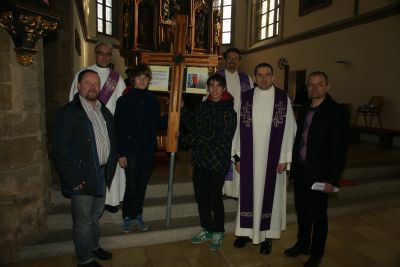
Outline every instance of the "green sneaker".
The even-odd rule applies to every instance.
[[[191,243],[196,244],[198,244],[212,239],[212,233],[207,231],[208,230],[202,229],[198,234],[192,237],[191,242]]]
[[[209,247],[209,248],[211,251],[215,251],[222,247],[223,244],[224,234],[223,232],[215,232],[213,233],[212,234],[212,242]]]

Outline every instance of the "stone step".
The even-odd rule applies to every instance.
[[[129,234],[121,234],[121,225],[114,225],[110,224],[102,226],[102,230],[101,245],[107,249],[116,249],[172,242],[183,240],[190,240],[191,236],[199,231],[199,224],[197,216],[192,217],[172,219],[171,224],[172,228],[165,228],[163,220],[155,221],[151,222],[151,230],[144,232],[135,231]],[[354,215],[361,213],[378,211],[382,208],[397,207],[400,205],[399,191],[388,193],[380,193],[358,196],[350,196],[346,198],[331,197],[328,213],[330,217],[345,215]],[[73,244],[71,240],[71,230],[50,231],[48,235],[39,242],[20,248],[15,255],[17,261],[74,254]],[[235,212],[227,212],[225,225],[226,233],[230,233],[234,232],[235,222]],[[293,204],[288,206],[287,219],[288,224],[296,223],[296,216],[293,208]]]
[[[378,164],[352,164],[347,168],[345,170],[342,176],[343,177],[350,180],[358,180],[356,179],[391,177],[396,176],[400,177],[400,162],[382,162]],[[146,194],[146,197],[157,198],[167,197],[168,188],[168,176],[157,176],[150,179]],[[173,188],[173,196],[192,196],[194,193],[192,178],[188,176],[183,177],[179,177],[178,182],[174,183]],[[58,188],[51,192],[51,206],[57,206],[61,204],[69,204],[69,199],[63,197]]]
[[[198,214],[197,207],[193,196],[188,197],[182,196],[180,197],[175,197],[172,204],[171,213],[171,218],[185,218],[195,216]],[[48,229],[53,230],[72,229],[72,220],[68,204],[67,208],[56,207],[57,213],[52,212],[48,214],[47,221]],[[155,198],[145,200],[143,213],[145,222],[164,220],[166,213],[166,199],[153,199]],[[122,222],[122,214],[121,209],[116,213],[104,212],[100,220],[100,225],[113,224],[117,224],[121,226]],[[225,198],[224,203],[226,212],[236,212],[237,201],[231,198]],[[165,200],[162,203],[161,200]]]
[[[384,177],[396,176],[400,177],[400,162],[394,161],[389,162],[373,163],[352,164],[345,169],[342,177],[348,179],[352,180],[361,179],[371,178]]]
[[[144,232],[134,231],[130,234],[122,234],[122,220],[121,211],[114,213],[105,212],[100,220],[102,235],[101,241],[107,249],[114,249],[162,243],[188,239],[199,230],[199,221],[196,202],[194,201],[192,179],[188,176],[177,179],[173,189],[174,193],[170,228],[165,227],[166,202],[167,188],[167,177],[157,177],[156,182],[149,184],[144,206],[144,218],[151,227],[150,231]],[[346,169],[343,177],[357,183],[353,186],[341,187],[338,193],[331,195],[329,212],[330,216],[335,216],[354,213],[371,209],[378,209],[383,206],[392,206],[399,205],[400,200],[397,196],[400,191],[400,165],[390,163],[377,165],[355,164]],[[70,254],[74,254],[71,236],[72,221],[70,213],[69,200],[63,197],[59,190],[52,190],[52,199],[47,222],[49,230],[48,234],[34,244],[21,248],[16,256],[19,260],[23,260]],[[237,200],[230,198],[224,199],[226,218],[226,233],[234,232],[237,204]],[[293,184],[289,184],[287,200],[287,223],[295,223],[296,217],[294,209]]]
[[[345,199],[350,197],[381,193],[387,193],[400,191],[400,176],[394,177],[383,177],[375,178],[357,179],[358,184],[353,186],[341,187],[339,192],[333,195],[334,198]],[[52,206],[48,214],[47,221],[48,229],[55,230],[72,229],[72,219],[70,213],[70,206],[69,202],[63,202]],[[186,218],[193,216],[197,216],[197,207],[193,195],[181,195],[173,197],[171,212],[171,219]],[[166,206],[167,200],[165,196],[156,198],[146,198],[144,205],[144,219],[148,222],[163,220],[166,215]],[[121,225],[122,219],[122,214],[121,209],[116,213],[110,213],[105,211],[100,221],[100,225],[112,224]],[[225,212],[236,212],[237,208],[237,201],[232,198],[224,198]],[[293,190],[293,185],[289,184],[288,188],[287,201],[288,206],[293,205],[294,201]]]
[[[166,197],[168,192],[168,177],[163,177],[163,180],[165,180],[165,183],[158,183],[154,184],[149,182],[146,193],[146,197],[159,198]],[[183,177],[181,182],[174,183],[173,188],[173,196],[189,196],[193,195],[194,191],[192,182],[191,177]],[[52,190],[51,195],[51,206],[57,206],[57,205],[69,203],[69,199],[64,197],[61,193],[58,186],[57,188]]]

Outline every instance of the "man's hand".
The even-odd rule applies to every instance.
[[[118,162],[121,168],[126,168],[128,164],[127,163],[127,157],[120,157],[118,160]]]
[[[235,168],[238,173],[240,173],[240,161],[237,161],[235,164]]]
[[[325,184],[323,192],[327,193],[331,193],[334,192],[334,186],[331,184],[327,182],[325,182]]]
[[[86,183],[85,181],[82,181],[79,185],[73,188],[74,191],[81,191]]]
[[[284,172],[285,170],[286,172],[287,164],[288,163],[279,163],[276,170],[278,174],[279,173],[280,174]]]

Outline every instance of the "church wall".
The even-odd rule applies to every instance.
[[[284,72],[278,68],[277,63],[280,57],[284,57],[288,60],[291,71],[298,70],[306,70],[308,75],[311,71],[320,70],[325,71],[330,78],[331,90],[330,92],[339,103],[351,103],[354,109],[362,104],[366,104],[372,95],[384,95],[384,103],[382,117],[383,128],[400,130],[400,122],[398,114],[400,114],[400,106],[396,103],[400,97],[400,92],[398,88],[398,77],[400,77],[400,69],[398,65],[400,58],[398,47],[400,47],[400,38],[398,31],[400,24],[400,16],[398,15],[365,24],[293,43],[246,54],[242,61],[242,69],[249,73],[253,73],[254,66],[263,61],[271,63],[275,69],[275,81],[278,86],[283,87],[284,79]],[[338,61],[345,61],[345,64],[336,62]],[[359,124],[363,122],[359,118]]]
[[[303,16],[299,16],[299,9],[300,1],[284,1],[284,28],[282,32],[282,37],[285,37],[304,32],[316,28],[350,18],[354,17],[354,1],[342,0],[334,0],[331,5],[310,13]],[[358,16],[374,10],[385,7],[398,2],[398,0],[360,0],[358,7]]]
[[[10,36],[4,29],[0,27],[0,153],[0,248],[0,264],[11,259],[14,247],[18,244],[38,237],[46,231],[46,219],[45,215],[47,203],[49,202],[49,165],[48,161],[45,119],[45,97],[43,73],[43,45],[42,40],[37,41],[36,48],[40,51],[34,55],[34,63],[30,66],[23,66],[16,62],[13,42]]]
[[[69,90],[71,82],[71,78],[74,74],[72,69],[74,49],[74,42],[70,40],[74,40],[74,32],[72,26],[72,20],[70,16],[72,6],[72,2],[68,1],[58,1],[53,4],[52,7],[57,14],[62,17],[62,26],[57,32],[57,36],[53,37],[54,36],[45,37],[44,42],[44,68],[45,90],[46,100],[47,122],[47,127],[51,144],[51,134],[54,122],[56,112],[64,105],[68,102]]]
[[[75,33],[75,29],[79,35],[80,41],[81,55],[78,54],[75,47],[71,45],[71,48],[73,56],[73,65],[72,74],[70,77],[70,84],[71,84],[75,74],[80,69],[84,66],[89,65],[87,64],[86,63],[86,44],[84,40],[84,35],[79,19],[77,9],[75,3],[75,1],[72,1],[73,10],[72,15],[73,13],[72,20],[72,28]],[[71,40],[73,40],[72,37]]]
[[[310,13],[303,16],[299,16],[299,9],[300,1],[285,1],[284,6],[284,28],[282,32],[284,37],[290,36],[299,33],[336,22],[353,16],[353,10],[354,2],[346,0],[334,0],[331,5]]]
[[[82,39],[81,46],[82,53],[81,57],[77,56],[75,52],[73,65],[74,69],[74,74],[82,68],[90,65],[95,64],[95,55],[94,51],[96,42],[101,41],[106,41],[114,46],[113,51],[112,61],[111,61],[114,65],[114,69],[120,73],[124,79],[125,67],[124,59],[120,56],[119,49],[119,41],[115,38],[100,34],[97,33],[96,14],[96,0],[85,0],[84,3],[84,11],[85,21],[87,33],[87,40],[84,39],[84,34],[82,30],[81,23],[77,14],[77,10],[75,4],[74,5],[73,27],[79,30],[78,31]],[[73,76],[71,80],[72,83]]]
[[[246,23],[242,23],[246,21],[249,15],[248,12],[244,12],[242,11],[247,10],[247,1],[234,1],[233,12],[234,12],[232,17],[235,19],[233,19],[232,32],[232,42],[237,48],[242,49],[246,47],[246,40],[250,37],[248,32],[246,29]]]
[[[359,14],[363,14],[368,12],[371,11],[393,4],[398,2],[398,0],[359,0],[359,11],[358,9]]]

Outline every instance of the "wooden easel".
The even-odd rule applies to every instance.
[[[179,130],[179,125],[181,101],[184,77],[184,68],[187,66],[197,66],[216,67],[218,64],[218,55],[214,54],[185,54],[187,31],[187,21],[188,17],[185,15],[177,15],[176,20],[176,27],[173,49],[173,53],[141,52],[141,63],[145,63],[151,65],[168,65],[172,67],[172,76],[169,106],[169,115],[167,136],[166,151],[169,152],[177,152],[177,140],[176,136]]]
[[[183,15],[176,15],[176,28],[173,49],[173,53],[141,52],[141,63],[145,63],[151,65],[168,65],[172,67],[172,77],[169,104],[169,113],[167,137],[166,147],[166,151],[171,153],[170,158],[168,188],[166,218],[166,227],[170,226],[171,209],[172,201],[173,181],[175,154],[177,151],[177,133],[179,132],[180,112],[184,77],[184,68],[187,66],[197,66],[216,67],[218,63],[218,55],[214,54],[186,54],[187,22],[189,16]]]

